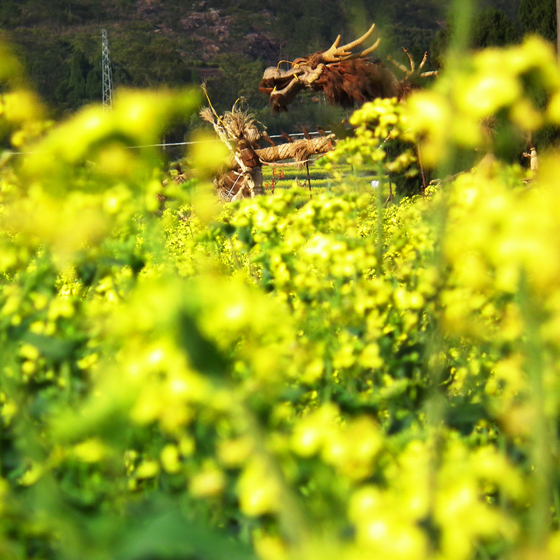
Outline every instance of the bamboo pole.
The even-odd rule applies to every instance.
[[[325,153],[333,149],[333,142],[334,134],[329,136],[310,139],[304,139],[295,141],[291,143],[282,144],[278,146],[264,148],[256,151],[256,152],[262,162],[273,162],[288,159],[294,159],[302,164],[307,160],[310,155]]]

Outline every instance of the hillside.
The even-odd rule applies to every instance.
[[[441,18],[441,2],[408,0],[408,19],[385,25],[394,15],[376,6],[380,2],[369,2],[359,13],[349,1],[308,0],[304,3],[296,0],[276,1],[200,1],[184,3],[177,0],[102,0],[95,2],[91,0],[24,0],[20,2],[6,0],[0,6],[0,25],[9,41],[15,45],[40,93],[58,108],[73,108],[80,102],[60,85],[71,78],[72,64],[80,66],[85,78],[99,67],[101,28],[107,28],[117,84],[137,86],[177,85],[220,76],[220,70],[224,78],[217,90],[226,94],[218,103],[231,104],[239,94],[247,96],[252,106],[260,107],[267,101],[256,92],[255,80],[261,76],[263,67],[326,48],[339,33],[351,40],[373,20],[387,37],[380,52],[400,47],[409,28],[407,47],[427,49]],[[90,77],[90,92],[82,97],[96,98],[95,80]],[[86,60],[75,61],[77,51],[83,52]]]
[[[388,5],[380,0],[283,0],[198,0],[191,2],[176,0],[3,0],[0,4],[0,28],[5,39],[12,44],[23,61],[33,84],[50,106],[55,117],[75,109],[87,102],[101,100],[101,29],[107,29],[114,68],[114,86],[150,87],[198,84],[207,79],[213,103],[221,111],[228,109],[242,95],[261,120],[270,122],[266,98],[257,91],[264,67],[327,48],[339,33],[347,40],[353,40],[374,21],[383,40],[377,54],[383,59],[387,53],[397,58],[402,55],[401,47],[406,47],[417,57],[430,48],[437,32],[444,27],[449,0],[404,0]],[[325,106],[311,106],[304,100],[304,107],[294,107],[290,115],[274,119],[273,127],[288,129],[328,120],[332,112]],[[515,16],[520,1],[486,0],[481,6],[493,5]]]

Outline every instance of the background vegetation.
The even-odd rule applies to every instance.
[[[541,156],[539,170],[528,171],[512,161],[518,142],[560,123],[560,71],[554,50],[541,38],[532,35],[513,45],[469,54],[459,48],[463,21],[452,41],[445,68],[431,89],[416,92],[403,104],[383,99],[365,104],[348,117],[354,132],[320,163],[331,184],[321,193],[293,188],[226,205],[218,204],[209,182],[225,156],[221,143],[194,144],[185,159],[191,179],[179,186],[163,174],[161,154],[153,146],[169,128],[190,120],[201,104],[199,88],[144,88],[119,91],[112,112],[91,104],[55,122],[25,77],[22,65],[6,45],[0,45],[0,138],[10,149],[0,151],[0,558],[8,560],[255,560],[370,560],[553,560],[560,556],[560,473],[558,429],[560,420],[559,158],[554,147]],[[397,173],[420,183],[415,170],[419,157],[439,180],[417,196],[390,200],[387,177]],[[380,183],[371,189],[371,172]]]
[[[338,34],[349,40],[364,32],[371,22],[376,22],[382,41],[378,54],[383,60],[386,54],[402,60],[402,47],[407,47],[418,61],[426,50],[430,52],[432,64],[441,66],[449,29],[448,0],[402,0],[392,3],[370,0],[251,1],[233,2],[225,0],[186,2],[171,0],[44,0],[5,0],[0,7],[0,29],[23,61],[30,79],[55,116],[72,111],[101,96],[100,53],[102,27],[108,30],[116,86],[149,87],[195,84],[208,79],[211,98],[219,111],[228,110],[239,96],[245,96],[251,108],[273,133],[282,130],[290,132],[339,120],[341,113],[305,100],[302,107],[294,107],[281,123],[270,117],[265,96],[259,93],[257,87],[265,67],[327,48]],[[544,0],[535,7],[527,0],[487,0],[481,3],[473,25],[473,46],[505,45],[518,41],[522,34],[535,30],[552,42],[556,38],[555,0]],[[169,136],[179,141],[192,123],[186,123]]]

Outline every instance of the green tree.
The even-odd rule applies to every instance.
[[[382,38],[382,42],[379,51],[381,57],[387,53],[394,55],[404,47],[417,57],[427,51],[437,32],[441,27],[441,23],[445,18],[445,6],[441,0],[406,0],[396,3],[383,3],[379,5],[378,0],[368,0],[367,5],[368,18],[376,23]]]
[[[470,48],[477,49],[495,46],[505,46],[519,41],[520,37],[520,33],[515,25],[503,11],[489,7],[475,14],[471,27]],[[452,21],[448,21],[445,27],[437,32],[430,46],[430,50],[432,57],[438,67],[443,66],[445,54],[447,50],[453,32],[454,26]]]
[[[78,48],[74,53],[71,64],[70,77],[68,83],[68,98],[72,104],[78,104],[87,97],[86,88],[86,82],[87,74],[90,70],[90,66],[83,52]]]
[[[97,100],[101,100],[102,96],[102,81],[101,64],[100,59],[90,70],[87,75],[86,82],[86,96],[88,100],[93,101]]]
[[[490,7],[477,14],[473,23],[471,43],[473,48],[483,48],[493,46],[504,46],[516,42],[519,38],[519,32],[513,23],[503,11]]]
[[[213,104],[221,111],[230,110],[237,98],[242,97],[246,99],[248,107],[254,110],[267,106],[267,97],[259,92],[258,87],[263,74],[263,65],[261,61],[251,61],[244,57],[232,54],[227,54],[216,57],[222,74],[219,79],[213,80],[208,84],[208,90]]]
[[[477,4],[479,8],[484,10],[489,7],[499,10],[505,13],[514,23],[517,19],[520,3],[521,0],[478,0]]]
[[[17,1],[13,0],[4,0],[0,5],[0,24],[4,27],[16,26],[20,23],[21,19],[21,7]]]
[[[523,34],[532,33],[537,33],[547,40],[556,43],[557,33],[556,4],[556,0],[541,0],[537,2],[533,0],[521,0],[518,16],[518,23]]]
[[[69,77],[61,81],[55,92],[55,100],[64,105],[66,109],[75,109],[90,101],[101,101],[102,78],[99,60],[94,64],[90,63],[82,50],[78,48],[74,52],[70,64]]]

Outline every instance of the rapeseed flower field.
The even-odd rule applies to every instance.
[[[167,184],[165,209],[160,208],[161,170],[156,149],[129,150],[129,146],[154,144],[174,117],[193,114],[200,100],[194,91],[121,91],[111,112],[91,105],[60,123],[45,122],[42,104],[25,83],[17,60],[2,46],[0,61],[0,133],[13,149],[0,152],[0,558],[8,560],[119,559],[403,560],[554,559],[560,557],[560,463],[558,431],[560,412],[560,157],[554,149],[541,156],[538,172],[501,158],[500,141],[560,125],[560,71],[548,44],[530,37],[519,46],[478,52],[444,73],[431,89],[415,93],[403,104],[383,99],[366,104],[350,117],[356,133],[323,159],[337,187],[301,202],[301,194],[289,189],[223,206],[214,199],[209,179],[223,158],[223,146],[208,144],[188,155],[196,178],[182,185]],[[385,178],[391,173],[413,173],[419,157],[444,178],[417,195],[391,202]],[[339,173],[339,164],[378,166],[380,187],[361,186]],[[458,173],[445,174],[464,150],[496,155]],[[396,155],[385,148],[393,140],[403,148]]]

